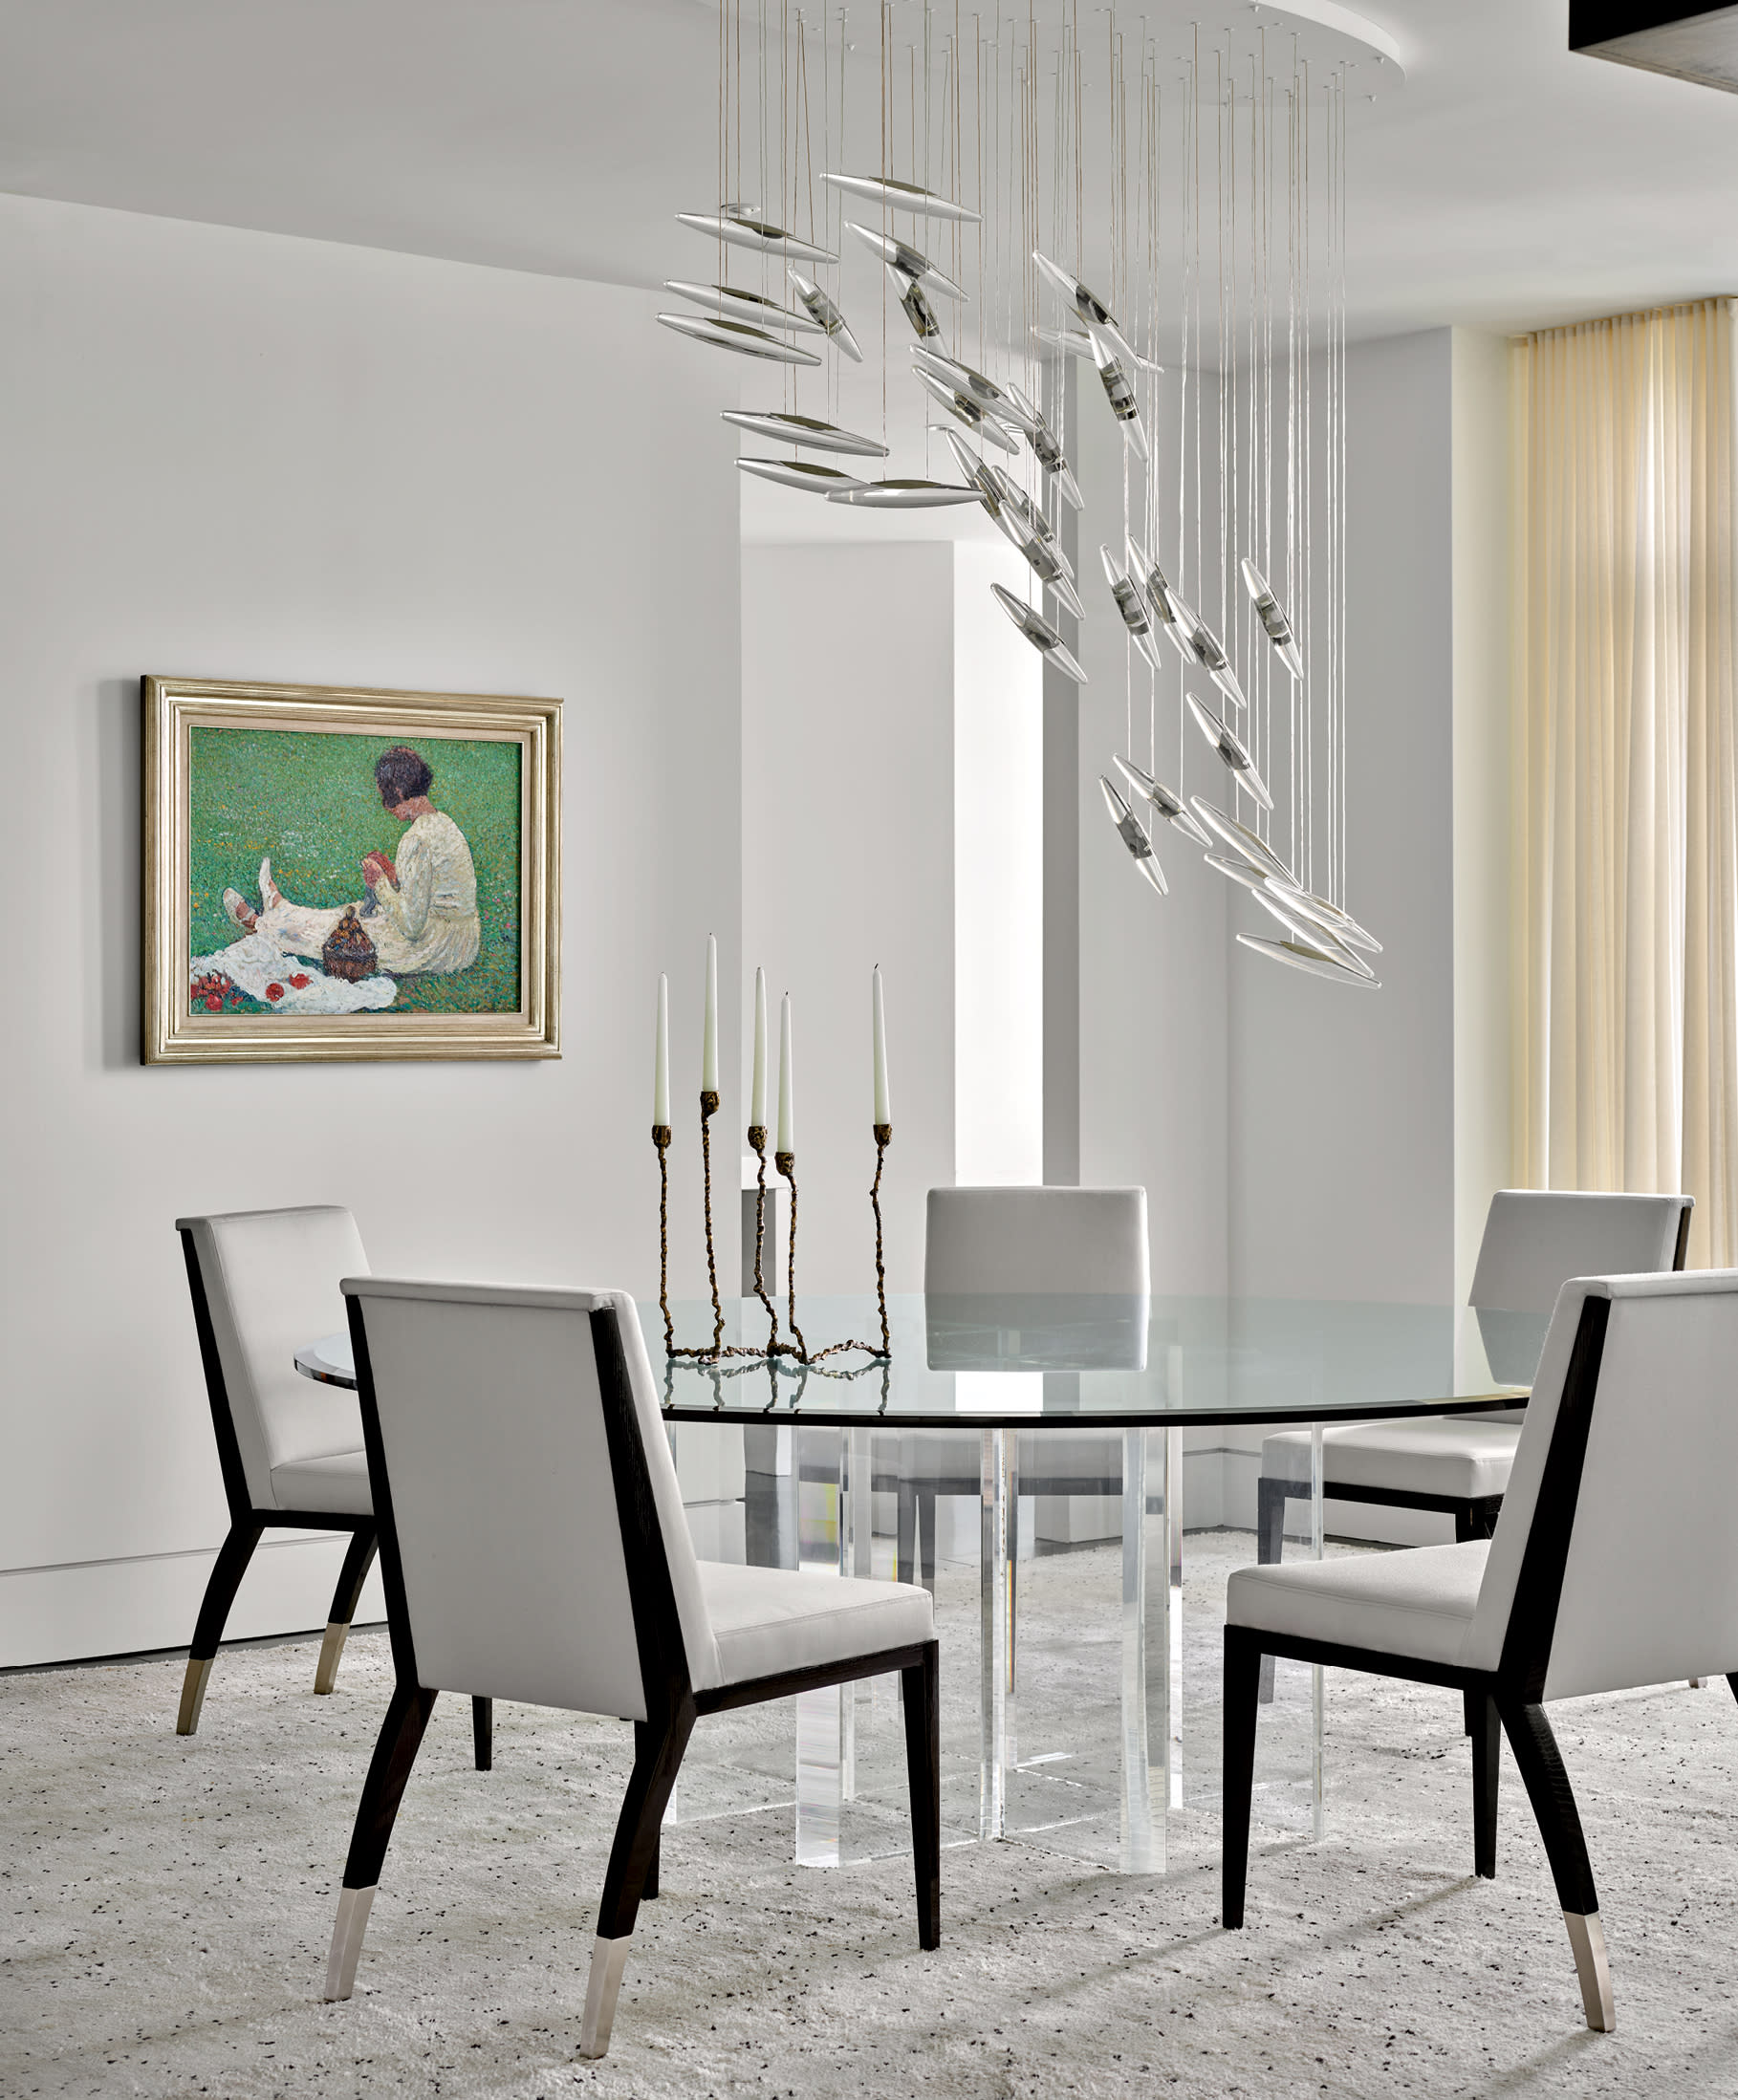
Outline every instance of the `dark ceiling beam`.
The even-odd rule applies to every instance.
[[[1681,0],[1570,0],[1569,43],[1573,51],[1731,92],[1738,92],[1738,6],[1688,7]]]

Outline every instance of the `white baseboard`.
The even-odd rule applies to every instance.
[[[217,1548],[45,1568],[0,1570],[0,1667],[17,1667],[185,1646],[189,1641]],[[249,1638],[323,1629],[349,1534],[267,1533],[256,1549],[228,1618],[226,1638]],[[385,1608],[377,1566],[364,1588],[356,1624],[384,1621]]]

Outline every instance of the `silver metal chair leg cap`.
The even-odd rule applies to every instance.
[[[347,2000],[352,1994],[357,1967],[376,1887],[357,1889],[346,1888],[341,1891],[330,1954],[324,1999],[328,2002]]]
[[[348,1623],[329,1622],[326,1628],[318,1659],[314,1689],[316,1694],[329,1696],[334,1690],[338,1666],[346,1643],[349,1628]]]
[[[1564,1912],[1579,1981],[1588,2027],[1597,2032],[1612,2032],[1615,2028],[1615,2007],[1607,1952],[1600,1916],[1597,1911],[1586,1915]]]
[[[201,1659],[189,1657],[184,1682],[177,1722],[177,1734],[189,1737],[196,1732],[214,1658],[208,1657]]]
[[[585,2059],[601,2059],[607,2052],[614,2014],[631,1938],[627,1936],[612,1940],[595,1938],[578,2054]]]

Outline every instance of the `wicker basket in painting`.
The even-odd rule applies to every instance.
[[[377,962],[376,947],[353,909],[347,909],[324,944],[321,957],[322,966],[329,976],[348,982],[358,982],[374,972]]]

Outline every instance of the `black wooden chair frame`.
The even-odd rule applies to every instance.
[[[1260,1681],[1264,1659],[1273,1656],[1458,1689],[1463,1693],[1473,1741],[1474,1871],[1480,1877],[1495,1877],[1500,1734],[1506,1732],[1535,1816],[1571,1935],[1589,2025],[1603,2032],[1614,2020],[1601,1936],[1590,1946],[1589,1921],[1597,1928],[1597,1897],[1575,1797],[1544,1707],[1544,1691],[1610,1314],[1610,1299],[1590,1296],[1582,1306],[1500,1658],[1492,1672],[1227,1624],[1224,1651],[1223,1923],[1232,1929],[1243,1926]],[[1738,1698],[1738,1675],[1728,1680]]]
[[[1502,1493],[1483,1497],[1462,1498],[1324,1480],[1323,1499],[1450,1514],[1454,1520],[1457,1543],[1491,1537],[1502,1504]],[[1289,1477],[1261,1475],[1257,1487],[1257,1561],[1266,1566],[1282,1560],[1286,1505],[1291,1500],[1311,1498],[1311,1483]],[[1681,1211],[1671,1270],[1684,1270],[1693,1205],[1686,1200]],[[1271,1698],[1271,1675],[1263,1698]]]
[[[332,1600],[315,1676],[315,1692],[331,1694],[351,1623],[378,1548],[377,1520],[351,1512],[255,1507],[249,1488],[202,1269],[192,1231],[181,1231],[197,1334],[230,1524],[206,1584],[191,1642],[177,1722],[178,1735],[196,1733],[209,1677],[237,1591],[265,1529],[287,1528],[348,1532],[351,1536]],[[473,1746],[477,1769],[489,1770],[492,1764],[492,1704],[486,1699],[473,1703]]]
[[[909,1782],[920,1945],[929,1951],[940,1945],[940,1811],[939,1644],[932,1640],[704,1690],[693,1685],[616,1309],[605,1306],[591,1312],[602,1410],[627,1570],[647,1718],[635,1722],[635,1760],[612,1846],[596,1930],[599,1941],[626,1940],[635,1927],[640,1902],[659,1895],[661,1826],[691,1732],[700,1717],[895,1672],[901,1675]],[[420,1681],[361,1304],[353,1296],[348,1305],[397,1681],[363,1786],[343,1877],[345,1892],[370,1891],[378,1885],[392,1829],[437,1693]]]
[[[1484,1497],[1459,1498],[1411,1490],[1324,1481],[1322,1499],[1448,1514],[1453,1518],[1456,1543],[1492,1538],[1504,1497],[1501,1492]],[[1313,1486],[1287,1476],[1263,1475],[1257,1482],[1257,1559],[1264,1566],[1282,1562],[1287,1503],[1293,1499],[1310,1499]],[[1672,1264],[1673,1273],[1684,1270],[1693,1204],[1686,1199],[1681,1210]],[[1266,1704],[1273,1698],[1273,1664],[1271,1656],[1263,1664],[1259,1699]],[[1466,1733],[1475,1736],[1479,1724],[1470,1696],[1466,1707]]]

